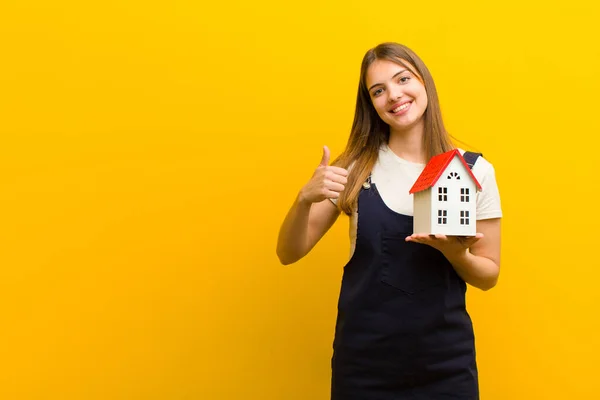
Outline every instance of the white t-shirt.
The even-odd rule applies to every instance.
[[[371,173],[371,182],[375,183],[382,199],[389,208],[399,213],[411,216],[413,215],[413,195],[409,191],[425,167],[425,164],[414,163],[403,159],[396,155],[386,144],[381,147],[377,161]],[[476,212],[477,220],[496,218],[502,217],[500,198],[495,176],[495,171],[492,164],[482,157],[479,157],[471,170],[483,189],[477,193]],[[354,253],[356,240],[358,215],[356,210],[350,218],[350,230],[349,234],[351,243],[350,256]],[[459,149],[460,153],[464,154],[465,150]]]

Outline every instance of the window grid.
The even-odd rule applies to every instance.
[[[447,224],[447,210],[438,210],[438,224],[443,225]]]
[[[470,197],[469,188],[461,188],[461,192],[460,201],[463,202],[468,202],[470,201]]]
[[[468,225],[470,224],[470,220],[469,211],[460,211],[460,224],[463,225]]]
[[[447,188],[445,187],[438,187],[438,201],[447,201]]]

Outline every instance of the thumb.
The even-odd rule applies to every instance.
[[[329,163],[330,155],[330,151],[328,147],[324,145],[323,150],[323,155],[321,161],[319,165],[322,166],[327,166]]]

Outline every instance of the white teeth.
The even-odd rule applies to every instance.
[[[407,108],[410,104],[411,103],[406,103],[392,110],[392,113],[396,113]]]

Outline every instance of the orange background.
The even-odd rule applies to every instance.
[[[352,121],[360,61],[366,49],[387,40],[405,43],[423,57],[436,80],[447,125],[453,135],[483,153],[496,167],[504,212],[502,266],[499,286],[486,294],[470,288],[468,300],[476,331],[482,399],[591,399],[600,392],[597,361],[600,355],[597,241],[598,106],[600,55],[597,45],[599,6],[592,2],[477,2],[383,3],[306,1],[301,3],[152,1],[54,2],[4,0],[0,6],[0,165],[1,169],[0,232],[0,399],[200,399],[321,400],[328,399],[331,346],[341,272],[348,253],[347,220],[343,217],[310,255],[292,267],[279,266],[275,253],[276,233],[291,202],[320,160],[322,145],[328,144],[336,156],[343,149]]]

